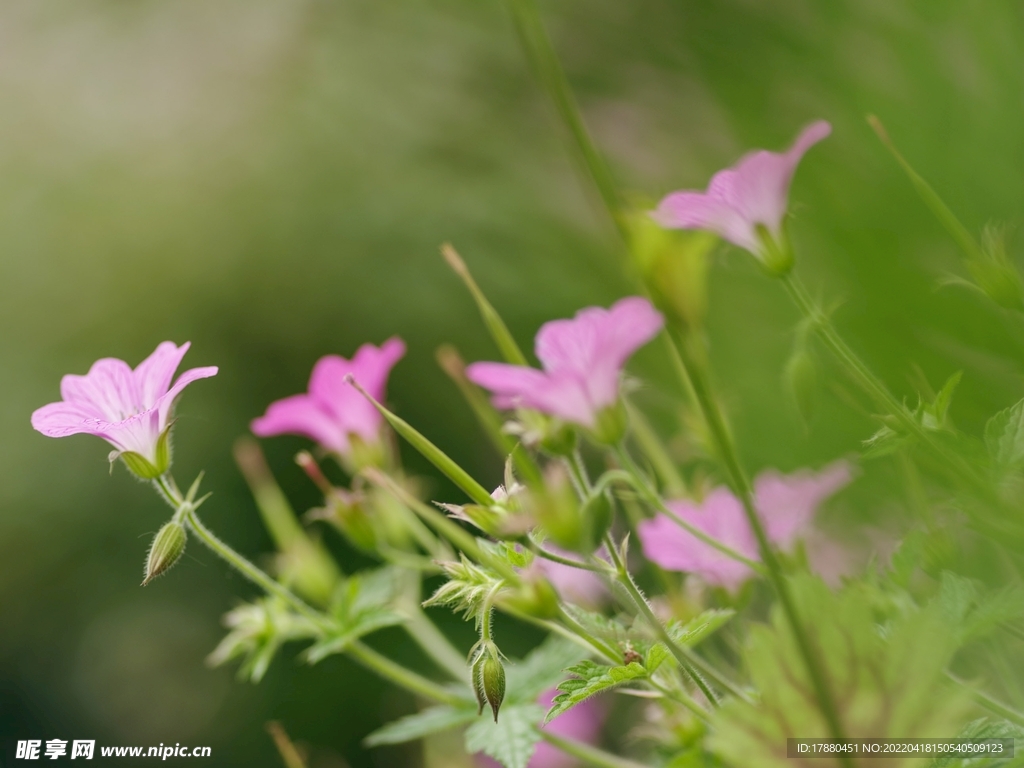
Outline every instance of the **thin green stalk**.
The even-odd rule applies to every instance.
[[[400,610],[408,620],[403,626],[409,636],[443,669],[456,680],[463,681],[466,675],[465,655],[461,653],[430,619],[417,603],[411,600],[401,604]]]
[[[748,700],[745,694],[727,678],[686,647],[676,642],[671,636],[663,624],[654,613],[646,599],[633,579],[620,555],[616,545],[609,535],[605,537],[606,545],[617,571],[619,583],[624,587],[632,602],[643,617],[712,705],[718,707],[718,698],[702,676],[706,675],[724,690],[741,699]]]
[[[522,44],[533,68],[556,108],[562,121],[568,129],[603,202],[623,240],[629,242],[628,229],[624,220],[619,192],[610,170],[590,137],[567,79],[545,29],[535,0],[507,0]]]
[[[442,704],[453,706],[465,705],[467,700],[451,692],[434,682],[402,666],[373,650],[358,640],[351,643],[346,649],[346,653],[375,673],[402,688]]]
[[[330,624],[329,618],[314,609],[292,592],[234,550],[220,539],[201,522],[193,509],[187,509],[184,518],[189,527],[206,546],[245,577],[270,594],[281,598],[298,612],[322,628]]]
[[[1019,712],[947,671],[946,678],[959,687],[969,692],[977,704],[991,712],[1019,726],[1024,726],[1024,714]]]
[[[683,365],[690,374],[693,390],[704,416],[713,441],[717,447],[736,494],[741,502],[745,515],[757,541],[760,555],[777,594],[810,678],[823,715],[833,738],[843,738],[843,731],[836,706],[817,652],[803,625],[779,562],[769,542],[763,525],[754,505],[752,489],[743,468],[724,419],[701,367],[695,364],[684,341],[678,347]],[[852,762],[848,756],[839,756],[840,763],[852,767]]]
[[[542,739],[569,755],[574,757],[595,768],[646,768],[642,764],[617,756],[587,744],[555,734],[540,727],[538,731]]]
[[[765,566],[745,556],[686,521],[665,504],[664,500],[651,488],[627,452],[620,445],[614,449],[615,456],[624,467],[624,474],[614,476],[615,479],[622,480],[637,491],[647,503],[666,516],[688,533],[717,550],[729,558],[742,563],[762,576],[766,574]],[[604,474],[602,479],[613,473]]]
[[[556,563],[570,567],[600,573],[605,573],[607,568],[564,557],[544,548],[533,539],[532,536],[528,535],[526,541],[528,548],[537,556],[550,561]]]

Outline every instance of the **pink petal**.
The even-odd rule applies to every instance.
[[[840,460],[829,465],[817,473],[805,469],[787,476],[774,471],[767,471],[760,474],[755,481],[755,496],[757,508],[769,538],[777,547],[789,550],[801,533],[808,529],[819,505],[851,482],[853,478],[852,471],[848,462]]]
[[[56,402],[45,405],[34,411],[31,417],[31,423],[34,429],[47,436],[57,438],[79,433],[94,434],[96,425],[101,422],[93,415],[94,411],[90,408],[86,408],[67,402]]]
[[[111,422],[117,422],[141,410],[138,394],[132,370],[124,361],[112,358],[104,358],[95,362],[85,376],[74,375],[70,374],[63,377],[61,383],[61,393],[63,401],[76,405],[92,414],[93,418],[101,419]]]
[[[268,437],[286,434],[297,434],[308,438],[330,450],[345,454],[349,445],[347,437],[339,428],[333,414],[320,406],[319,401],[309,395],[301,394],[285,398],[272,403],[267,409],[265,415],[252,421],[251,426],[252,432],[259,437]]]
[[[739,212],[723,199],[717,199],[705,193],[693,191],[673,192],[662,199],[652,216],[662,227],[678,229],[697,229],[711,231],[730,242],[749,251],[756,252],[759,246],[753,227]],[[719,175],[732,172],[723,170]]]
[[[571,374],[549,374],[532,368],[501,363],[479,362],[467,366],[466,373],[470,381],[493,392],[495,405],[500,408],[517,407],[531,408],[586,427],[593,427],[596,422],[596,414],[583,382]]]
[[[690,534],[664,514],[638,524],[638,533],[646,558],[666,569],[695,573],[711,584],[719,585],[734,591],[754,573],[748,566],[724,554]],[[671,501],[667,504],[673,511],[687,522],[751,560],[758,560],[756,542],[738,500],[726,488],[717,488],[710,493],[701,506],[689,501]]]
[[[218,367],[212,366],[191,369],[183,373],[169,390],[156,401],[155,406],[159,414],[160,431],[166,428],[169,420],[170,413],[176,401],[186,386],[197,380],[213,376],[218,373]]]
[[[190,342],[186,342],[179,347],[172,342],[166,341],[158,345],[155,351],[135,368],[133,374],[139,399],[139,406],[147,409],[153,406],[160,397],[167,393],[175,373],[190,346]]]
[[[390,372],[394,365],[404,356],[406,349],[405,343],[399,337],[392,337],[378,348],[371,344],[365,344],[358,349],[352,360],[351,371],[356,379],[375,399],[380,400],[384,398],[386,385]]]

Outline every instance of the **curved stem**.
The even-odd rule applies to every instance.
[[[639,493],[647,503],[669,518],[686,532],[730,558],[742,563],[763,576],[766,572],[764,565],[745,556],[686,521],[665,504],[664,500],[650,487],[629,455],[621,446],[616,446],[615,451],[616,458],[626,467],[624,473],[614,475],[613,480],[623,481]],[[599,485],[604,478],[613,474],[609,471],[599,479]]]
[[[959,687],[968,691],[977,704],[991,712],[1019,726],[1024,726],[1024,715],[986,693],[972,686],[950,672],[945,672],[946,678]]]
[[[526,539],[527,547],[536,555],[546,560],[566,566],[598,573],[603,573],[607,572],[607,568],[564,557],[546,549],[535,541],[529,534]]]
[[[451,692],[434,682],[396,663],[357,640],[352,642],[345,651],[356,660],[380,676],[409,691],[442,704],[453,706],[467,705],[467,700]]]
[[[618,573],[618,579],[629,595],[634,605],[682,667],[713,706],[718,706],[718,698],[703,678],[702,673],[710,678],[724,690],[741,699],[749,700],[739,688],[688,648],[676,642],[671,636],[661,621],[656,616],[626,567],[614,542],[608,534],[606,538],[606,546],[610,553]]]
[[[595,768],[645,768],[642,764],[620,757],[579,741],[555,734],[540,727],[538,731],[542,739],[558,749],[574,757]]]
[[[186,508],[184,518],[189,527],[206,546],[245,577],[270,594],[281,598],[299,613],[322,628],[330,625],[330,620],[323,614],[315,610],[287,588],[272,578],[221,540],[200,521],[194,509]]]

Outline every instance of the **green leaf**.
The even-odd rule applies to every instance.
[[[555,687],[563,678],[563,673],[566,668],[579,662],[587,653],[575,643],[553,634],[521,661],[508,667],[508,699],[510,703],[522,702],[533,703],[541,693]]]
[[[989,455],[995,465],[1001,469],[1019,468],[1024,462],[1024,399],[994,415],[986,424],[984,438]]]
[[[354,641],[366,635],[384,628],[400,624],[405,621],[404,617],[384,609],[363,612],[346,624],[338,627],[336,631],[329,633],[308,648],[305,652],[305,658],[308,663],[315,664],[330,655],[342,652]]]
[[[998,592],[986,596],[981,593],[978,585],[971,580],[945,570],[941,575],[940,588],[936,599],[944,616],[960,644],[964,644],[988,635],[1004,622],[1016,620],[1024,616],[1024,590],[1016,586],[1009,586]]]
[[[476,708],[458,708],[446,706],[435,706],[396,720],[380,728],[369,735],[363,741],[364,746],[371,747],[399,744],[415,740],[471,722],[477,718]]]
[[[667,629],[675,642],[684,644],[692,647],[698,644],[715,632],[734,617],[735,611],[728,609],[710,609],[700,614],[684,624],[673,622]]]
[[[820,580],[807,576],[790,578],[791,592],[808,638],[818,652],[844,733],[850,737],[944,738],[956,734],[971,706],[968,694],[945,685],[945,672],[957,644],[938,605],[910,612],[894,620],[882,634],[877,629],[870,595],[853,586],[834,595]],[[827,737],[829,732],[798,645],[779,606],[774,607],[771,625],[752,628],[743,658],[760,695],[755,704],[732,698],[714,712],[709,747],[731,765],[741,768],[793,768],[786,754],[786,738],[797,734],[807,738]],[[887,759],[887,768],[909,768],[918,764],[919,757]]]
[[[956,739],[998,739],[1011,738],[1017,740],[1024,738],[1024,729],[1003,720],[994,720],[982,717],[969,723],[957,734]],[[1000,768],[1015,762],[1014,758],[966,758],[937,758],[927,764],[927,768]]]
[[[651,675],[659,668],[661,664],[669,658],[671,654],[666,646],[661,643],[656,643],[650,648],[644,661],[644,666],[648,674]]]
[[[637,662],[624,665],[612,667],[586,660],[565,670],[575,676],[561,682],[558,686],[559,694],[555,697],[544,721],[549,722],[559,715],[593,696],[623,683],[638,679],[648,678],[649,674],[646,668]]]
[[[506,768],[526,768],[533,754],[540,737],[537,727],[543,716],[544,712],[542,708],[535,704],[520,703],[504,707],[497,724],[488,717],[481,717],[468,728],[465,735],[465,748],[470,754],[483,753],[496,760]]]
[[[929,429],[942,429],[947,427],[948,417],[948,411],[951,404],[953,395],[962,377],[962,371],[958,371],[948,378],[932,403],[925,406],[921,417],[922,425]]]

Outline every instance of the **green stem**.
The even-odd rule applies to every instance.
[[[356,660],[367,668],[400,687],[434,701],[452,706],[466,705],[467,700],[447,690],[436,683],[402,666],[373,650],[359,641],[353,641],[345,651]]]
[[[606,545],[617,571],[618,580],[624,588],[639,612],[702,692],[712,706],[718,706],[718,698],[704,679],[703,674],[715,681],[722,689],[743,700],[748,700],[745,694],[733,683],[689,649],[675,641],[654,613],[646,599],[633,579],[620,555],[616,546],[610,535],[606,535]]]
[[[527,546],[536,555],[552,562],[574,568],[600,573],[605,573],[607,568],[564,557],[544,548],[528,535],[526,539]]]
[[[625,468],[623,475],[616,475],[612,478],[626,481],[628,485],[636,490],[647,503],[666,516],[688,533],[732,559],[745,565],[761,575],[766,575],[765,567],[760,563],[745,556],[686,521],[670,508],[650,486],[628,454],[620,445],[614,449],[616,457]],[[609,472],[602,476],[601,480],[613,473]]]
[[[761,558],[768,570],[768,575],[775,589],[809,675],[821,710],[833,738],[843,738],[843,731],[836,706],[817,652],[801,621],[780,564],[770,544],[754,505],[752,489],[741,463],[723,416],[711,391],[711,387],[701,366],[697,365],[684,340],[678,347],[683,365],[690,377],[692,388],[702,411],[712,439],[717,448],[748,522],[756,538]],[[839,761],[846,766],[853,766],[849,756],[839,756]]]
[[[623,218],[620,196],[612,175],[604,159],[598,151],[588,132],[566,77],[543,24],[535,0],[507,0],[512,14],[520,40],[533,68],[556,108],[562,121],[568,129],[603,202],[623,240],[629,241],[628,229]]]
[[[298,612],[322,628],[330,624],[328,617],[312,608],[300,598],[222,541],[200,521],[195,511],[189,508],[183,516],[189,527],[206,546],[245,577],[270,594],[281,598]]]
[[[1019,726],[1024,726],[1024,715],[986,693],[977,689],[950,672],[946,672],[946,678],[959,687],[969,692],[977,704],[991,712]]]
[[[402,602],[398,609],[408,618],[404,628],[410,637],[443,669],[456,680],[464,681],[466,676],[466,666],[465,655],[461,653],[430,619],[417,603],[411,600]]]
[[[539,732],[542,739],[569,755],[574,757],[595,768],[646,768],[642,764],[617,756],[587,744],[555,734],[540,727]]]

